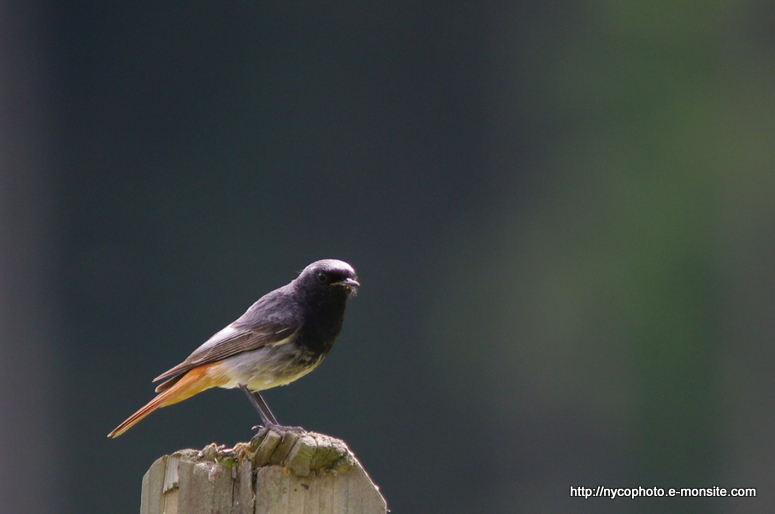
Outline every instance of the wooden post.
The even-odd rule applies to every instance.
[[[384,514],[387,510],[386,502],[363,468],[343,441],[322,434],[287,432],[284,438],[272,430],[262,437],[247,443],[239,443],[232,448],[211,444],[201,450],[183,450],[158,458],[142,478],[141,514]]]

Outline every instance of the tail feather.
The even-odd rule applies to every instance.
[[[159,408],[171,405],[187,399],[205,390],[219,385],[208,372],[211,365],[203,365],[189,371],[164,390],[144,406],[108,434],[108,437],[114,438],[121,435],[147,416]]]
[[[155,393],[159,393],[170,388],[173,385],[179,381],[184,375],[180,375],[175,377],[174,377],[167,380],[158,385],[155,389]]]

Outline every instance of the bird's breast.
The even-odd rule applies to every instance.
[[[234,388],[244,384],[252,390],[263,390],[291,383],[312,371],[320,364],[325,357],[325,353],[313,352],[294,342],[264,347],[229,357],[219,363],[217,373],[222,374],[223,388]]]

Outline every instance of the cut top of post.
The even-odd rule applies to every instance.
[[[248,443],[238,443],[232,448],[211,444],[200,450],[182,450],[156,460],[143,478],[141,505],[141,514],[200,514],[219,512],[235,514],[288,514],[295,513],[316,514],[385,514],[387,510],[386,502],[359,462],[343,441],[318,433],[285,432],[284,436],[268,430],[263,436]]]

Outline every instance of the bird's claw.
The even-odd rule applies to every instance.
[[[263,425],[257,425],[251,428],[258,431],[255,436],[253,436],[252,440],[260,439],[266,435],[270,430],[280,434],[284,440],[286,432],[295,432],[305,436],[306,430],[299,426],[287,426],[270,423]]]

